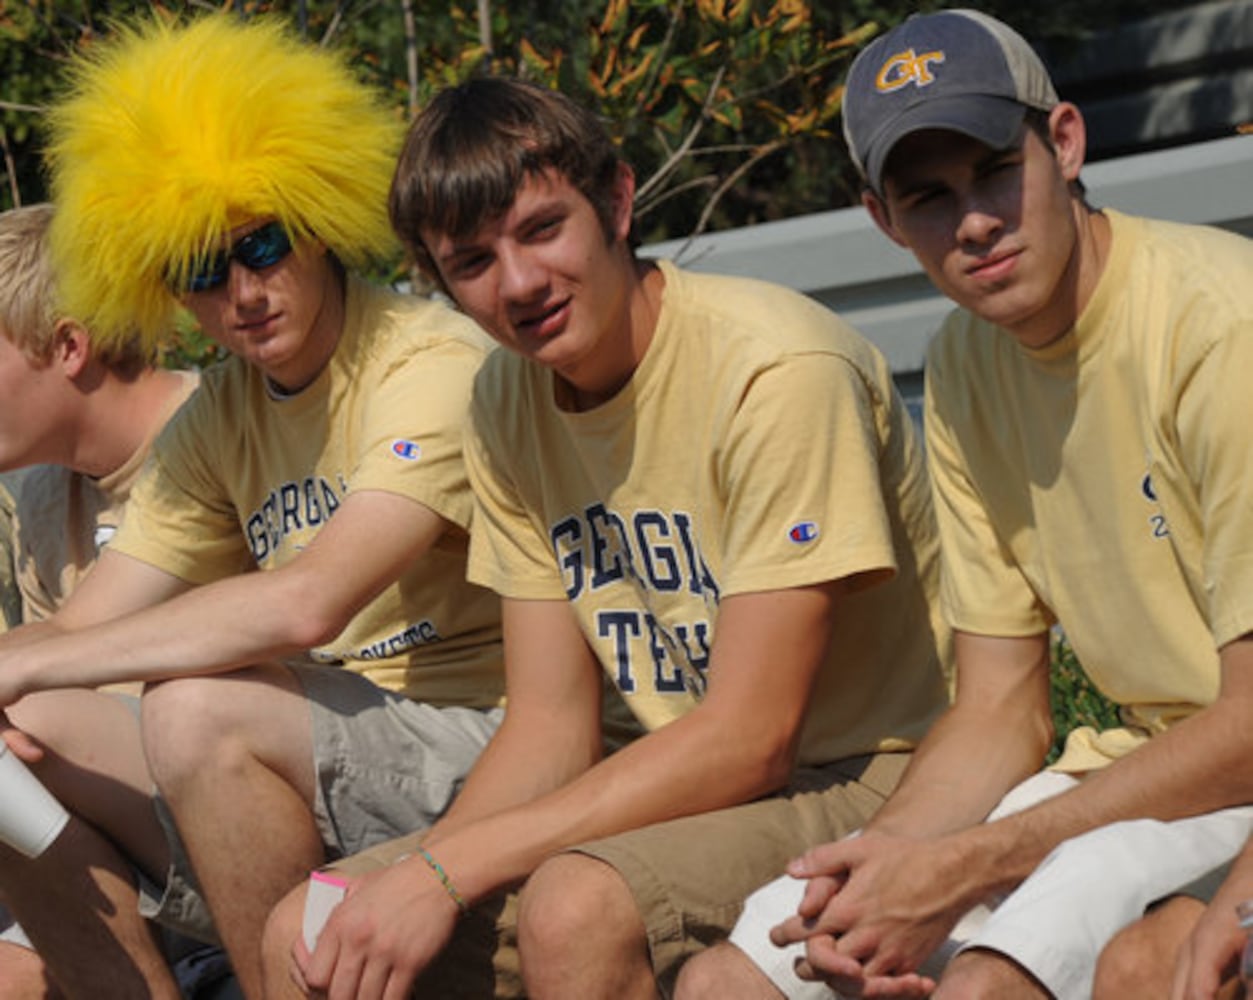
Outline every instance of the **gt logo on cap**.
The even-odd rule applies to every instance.
[[[884,64],[875,79],[876,89],[882,93],[889,93],[913,83],[917,86],[924,87],[934,82],[935,78],[931,71],[931,64],[945,62],[944,52],[937,50],[919,55],[911,48],[890,57]]]

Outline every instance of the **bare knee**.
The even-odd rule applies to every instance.
[[[228,777],[234,771],[243,771],[260,755],[270,732],[282,733],[285,719],[278,709],[286,696],[293,695],[303,705],[297,683],[288,671],[273,665],[238,670],[223,674],[180,678],[148,686],[142,698],[143,749],[154,780],[164,794],[172,794],[187,780],[208,780],[209,774]],[[307,711],[301,708],[301,719],[307,719]]]
[[[572,958],[577,949],[580,961],[594,958],[613,960],[624,953],[642,951],[645,947],[645,931],[629,889],[616,870],[601,861],[579,854],[562,854],[544,863],[528,880],[520,898],[518,936],[524,972],[558,968]]]
[[[1167,996],[1170,990],[1175,963],[1180,949],[1205,909],[1199,901],[1186,897],[1176,897],[1157,907],[1144,917],[1119,932],[1102,951],[1096,970],[1092,1000],[1117,1000],[1129,996],[1149,998]]]
[[[676,982],[675,1000],[769,1000],[782,1000],[783,995],[749,957],[737,947],[728,943],[720,943],[695,956],[684,965]]]
[[[1030,973],[1011,959],[997,952],[981,949],[972,949],[960,954],[950,962],[934,995],[932,1000],[1047,1000],[1052,995]]]
[[[10,1000],[59,1000],[62,996],[50,979],[43,961],[33,950],[16,944],[0,942],[0,996]]]
[[[100,771],[126,783],[147,785],[146,769],[142,769],[142,754],[139,744],[139,723],[132,706],[111,695],[83,689],[61,689],[38,692],[26,696],[4,710],[13,724],[36,740],[48,753],[35,767],[45,781],[57,777],[57,771]]]
[[[181,778],[184,773],[211,762],[220,763],[223,744],[229,730],[226,717],[228,713],[221,697],[230,685],[215,677],[190,677],[166,681],[149,687],[142,696],[141,707],[144,751],[154,779],[162,789]]]
[[[273,908],[266,922],[262,939],[262,966],[265,996],[275,998],[298,995],[291,976],[292,964],[292,948],[297,938],[302,932],[306,887],[302,884],[292,891]]]

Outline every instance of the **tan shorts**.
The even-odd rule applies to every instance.
[[[883,803],[899,781],[910,755],[885,754],[850,759],[820,768],[801,770],[783,794],[746,805],[648,827],[571,848],[612,865],[628,883],[647,927],[650,952],[660,987],[668,996],[682,961],[702,948],[727,936],[747,895],[779,874],[786,862],[814,844],[834,839],[861,826]],[[415,988],[414,995],[453,1000],[524,997],[517,947],[517,895],[511,892],[478,905],[462,921],[449,946]],[[330,866],[354,875],[384,867],[413,851],[423,834],[413,834],[378,846]]]
[[[462,918],[450,943],[414,986],[411,996],[438,998],[442,1000],[483,1000],[490,997],[513,1000],[525,997],[517,945],[517,894],[512,892],[491,898],[476,906]],[[391,865],[412,853],[425,835],[424,831],[389,841],[327,866],[352,876],[359,876]]]
[[[362,676],[336,667],[292,666],[308,700],[318,788],[313,812],[329,860],[352,854],[411,831],[426,829],[448,808],[481,750],[493,735],[503,715],[501,709],[435,708],[384,690]],[[216,940],[209,913],[197,887],[183,845],[165,803],[158,797],[155,804],[170,846],[172,861],[164,886],[141,885],[140,914],[201,941]]]
[[[627,883],[646,926],[650,956],[660,989],[668,996],[682,962],[696,952],[726,938],[737,919],[747,895],[779,875],[787,862],[812,846],[842,837],[865,824],[896,787],[911,756],[906,753],[858,757],[798,772],[786,792],[745,805],[658,824],[579,846],[572,849],[610,864]]]

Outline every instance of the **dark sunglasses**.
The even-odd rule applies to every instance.
[[[278,220],[269,222],[244,236],[227,249],[214,252],[193,265],[185,280],[179,283],[180,290],[186,292],[202,292],[218,287],[227,281],[231,260],[237,261],[250,270],[259,271],[272,266],[284,259],[293,249],[290,236]]]

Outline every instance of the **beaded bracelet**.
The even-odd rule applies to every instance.
[[[469,912],[469,906],[455,887],[444,869],[424,847],[418,846],[415,853],[419,856],[436,876],[446,892],[456,905],[461,913],[465,914]],[[400,860],[404,860],[412,855],[404,855]]]

